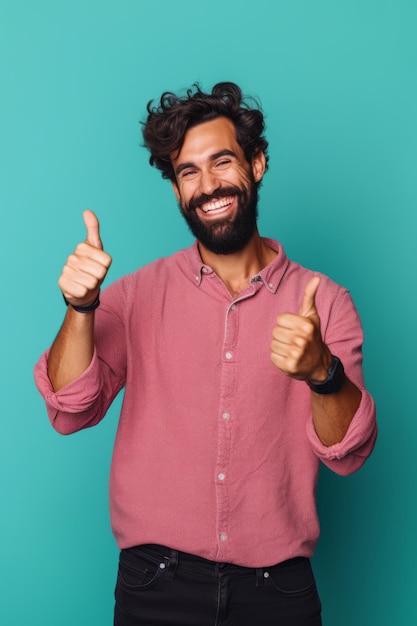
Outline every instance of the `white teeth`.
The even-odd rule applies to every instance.
[[[230,197],[228,198],[223,198],[202,206],[201,208],[205,213],[222,208],[231,204],[232,200]]]

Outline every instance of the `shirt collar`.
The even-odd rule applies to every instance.
[[[271,263],[270,263],[257,274],[251,278],[251,282],[262,282],[271,293],[275,293],[288,266],[289,260],[286,255],[282,246],[278,241],[268,238],[262,238],[265,244],[277,252],[277,255]],[[198,243],[196,240],[193,245],[185,251],[193,278],[193,282],[200,287],[204,277],[214,272],[212,268],[202,262],[198,247]]]

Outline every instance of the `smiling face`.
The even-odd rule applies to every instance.
[[[237,142],[233,123],[228,118],[221,117],[200,124],[187,131],[181,151],[172,160],[176,178],[173,188],[183,215],[193,234],[204,247],[217,254],[230,254],[244,248],[256,231],[257,205],[257,184],[262,178],[265,168],[265,159],[262,152],[258,153],[249,164],[246,160],[242,149]]]

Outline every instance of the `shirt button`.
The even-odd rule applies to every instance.
[[[223,473],[219,473],[218,475],[218,479],[221,481],[223,481],[225,478],[225,474]]]
[[[234,304],[231,306],[231,310],[233,310],[233,312],[236,308],[236,304]]]
[[[224,412],[222,416],[223,419],[225,420],[229,420],[230,416],[230,414],[226,412]]]
[[[226,355],[226,359],[230,360],[232,357],[232,353],[230,352],[226,352],[225,357]]]
[[[274,285],[272,284],[274,283],[269,283],[269,288],[271,288],[272,289]]]
[[[223,542],[227,540],[227,534],[225,533],[221,533],[220,536],[220,540]]]

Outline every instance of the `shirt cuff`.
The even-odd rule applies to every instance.
[[[61,411],[68,413],[80,413],[88,410],[98,397],[100,388],[99,365],[98,359],[95,349],[89,367],[75,380],[56,392],[54,390],[47,374],[47,363],[49,354],[49,350],[44,352],[35,366],[34,371],[35,383],[40,393],[49,407]]]
[[[373,398],[366,390],[362,390],[362,396],[360,404],[342,441],[331,446],[325,446],[316,433],[312,417],[307,423],[307,434],[314,452],[325,464],[338,473],[352,473],[362,465],[371,453],[374,447],[377,433],[375,404]],[[339,469],[333,463],[334,461],[339,462]]]

